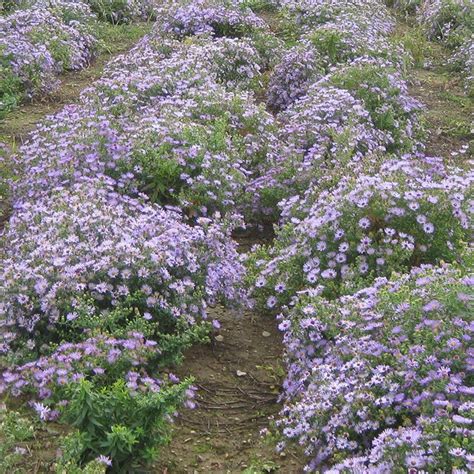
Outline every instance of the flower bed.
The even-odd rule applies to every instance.
[[[472,434],[473,417],[472,390],[469,373],[472,368],[472,321],[473,279],[454,268],[444,266],[413,269],[410,274],[395,277],[391,280],[377,279],[372,286],[334,302],[317,297],[303,296],[293,310],[279,322],[286,344],[289,375],[285,383],[284,402],[280,424],[285,437],[302,445],[310,459],[308,470],[312,472],[324,466],[331,473],[363,471],[368,472],[403,472],[410,468],[448,472],[458,469],[472,470],[473,451]]]
[[[472,217],[472,176],[460,170],[448,171],[444,178],[426,173],[423,165],[416,166],[416,159],[383,165],[374,175],[348,176],[335,187],[322,191],[316,186],[301,200],[289,200],[284,215],[288,223],[277,230],[274,246],[270,248],[260,247],[249,258],[249,280],[253,282],[253,294],[260,309],[273,310],[290,303],[299,291],[324,285],[325,296],[333,297],[343,292],[351,292],[371,282],[377,276],[389,276],[392,271],[405,271],[418,264],[455,261],[460,255],[468,238]]]

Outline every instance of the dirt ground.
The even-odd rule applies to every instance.
[[[271,428],[271,421],[281,408],[277,401],[280,383],[284,373],[281,361],[282,352],[281,337],[272,318],[248,313],[233,312],[222,308],[214,308],[211,315],[221,321],[222,326],[212,344],[193,348],[186,354],[184,362],[177,372],[180,376],[192,375],[196,378],[198,408],[184,411],[179,418],[171,444],[163,450],[160,462],[153,471],[172,474],[214,472],[218,473],[259,472],[301,473],[304,465],[304,457],[292,450],[279,454],[275,450],[275,442],[271,436],[261,437],[261,429]]]

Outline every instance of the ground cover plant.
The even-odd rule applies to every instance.
[[[310,470],[329,464],[336,464],[329,470],[335,473],[366,469],[370,472],[398,472],[401,466],[418,469],[472,470],[472,390],[469,379],[469,368],[472,363],[472,276],[464,276],[462,269],[446,266],[437,268],[426,266],[389,280],[380,278],[370,287],[331,303],[320,297],[302,296],[298,303],[280,323],[288,349],[289,373],[285,386],[282,426],[285,437],[299,440],[310,457]]]

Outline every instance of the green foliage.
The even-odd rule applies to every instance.
[[[158,448],[169,441],[168,419],[183,401],[191,380],[188,379],[176,385],[164,386],[157,392],[132,392],[123,380],[116,381],[113,385],[97,389],[90,381],[83,380],[68,387],[67,392],[68,405],[64,407],[63,419],[79,430],[70,446],[75,446],[80,453],[74,451],[74,456],[78,456],[80,464],[85,464],[101,455],[109,457],[112,461],[111,472],[128,472],[133,466],[143,462],[149,462],[156,458]]]
[[[413,61],[413,65],[419,68],[423,67],[427,57],[431,56],[433,52],[432,50],[432,46],[426,37],[423,31],[419,28],[413,28],[408,31],[406,31],[399,35],[396,35],[393,39],[394,45],[401,44],[403,49],[409,53]]]
[[[15,411],[9,411],[5,408],[0,408],[0,472],[8,472],[15,468],[21,460],[26,449],[21,444],[34,438],[35,432],[35,427],[31,420],[27,418]]]
[[[278,9],[278,0],[243,0],[240,6],[249,8],[255,12],[276,12]]]
[[[454,49],[460,46],[474,31],[474,8],[469,0],[444,0],[440,2],[440,7],[435,14],[429,17],[425,25],[429,29],[428,33],[431,39],[437,39],[443,42],[449,49]]]
[[[344,34],[340,31],[332,29],[328,29],[320,28],[311,33],[310,38],[309,38],[311,42],[315,47],[323,56],[328,57],[333,64],[339,63],[347,60],[351,53],[348,49],[347,45],[344,41]]]
[[[89,0],[88,2],[93,12],[95,12],[100,20],[107,21],[113,24],[130,23],[130,11],[129,2],[126,0]]]
[[[4,119],[6,115],[18,105],[24,94],[20,78],[15,74],[11,67],[11,62],[13,59],[11,55],[4,55],[0,47],[0,120]]]

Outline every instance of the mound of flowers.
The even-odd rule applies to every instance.
[[[258,247],[249,258],[249,281],[254,281],[253,294],[259,307],[272,310],[290,303],[298,291],[325,285],[325,295],[333,296],[345,292],[349,292],[370,282],[377,276],[388,276],[394,271],[404,271],[418,264],[456,261],[468,240],[472,219],[472,175],[461,170],[444,170],[444,176],[425,171],[425,164],[415,158],[384,163],[370,175],[347,176],[336,186],[322,191],[317,187],[310,189],[303,198],[288,199],[282,213],[287,223],[276,231],[276,239],[273,247]]]
[[[61,333],[74,327],[73,321],[84,313],[92,315],[98,311],[102,318],[107,318],[111,311],[129,298],[134,297],[134,305],[147,320],[155,324],[157,333],[169,333],[179,326],[180,319],[190,325],[206,316],[206,306],[221,301],[238,301],[242,295],[239,285],[243,272],[234,244],[228,235],[229,230],[217,223],[201,220],[193,227],[181,223],[179,213],[117,195],[101,182],[87,180],[70,187],[55,189],[50,196],[32,203],[25,203],[14,213],[3,235],[0,315],[4,323],[2,353],[12,350],[28,353],[41,352],[42,344],[59,339]]]
[[[281,0],[282,15],[286,18],[287,27],[300,33],[306,33],[312,30],[319,25],[326,23],[350,20],[361,26],[370,30],[371,34],[387,34],[391,32],[395,23],[388,10],[384,4],[378,0],[351,0],[347,1],[343,0],[302,0]]]
[[[472,470],[474,450],[473,439],[474,412],[472,400],[473,390],[471,377],[473,358],[472,351],[474,280],[458,269],[446,265],[439,267],[422,267],[390,280],[383,278],[376,279],[372,286],[333,302],[307,292],[287,315],[281,317],[280,328],[284,333],[288,367],[280,424],[285,437],[302,445],[310,460],[306,470],[312,472],[324,468],[326,472],[401,472],[410,468],[447,472]]]
[[[207,33],[219,37],[224,36],[238,38],[251,33],[255,30],[266,29],[266,23],[249,9],[240,7],[237,2],[220,2],[213,0],[197,0],[182,4],[178,3],[173,7],[166,6],[157,10],[157,16],[160,29],[167,34],[179,39],[190,36]]]
[[[408,152],[415,150],[419,145],[419,140],[421,133],[418,116],[422,108],[421,103],[409,95],[406,82],[402,79],[401,74],[389,63],[379,60],[361,58],[347,66],[336,70],[320,81],[320,84],[329,84],[349,91],[357,98],[363,101],[364,105],[369,112],[376,127],[390,135],[390,142],[387,146],[387,151]]]
[[[47,93],[53,90],[57,85],[56,75],[64,70],[76,70],[85,67],[90,61],[95,51],[96,40],[89,32],[88,23],[93,22],[95,17],[85,5],[71,18],[59,8],[48,8],[44,9],[34,8],[16,11],[0,19],[0,56],[2,64],[2,76],[0,80],[0,117],[15,107],[17,103],[26,98],[30,98],[40,93]],[[80,22],[75,18],[80,18]]]
[[[284,146],[280,146],[274,160],[267,160],[260,168],[259,176],[251,182],[248,190],[254,197],[254,206],[260,205],[274,211],[279,201],[303,194],[313,185],[319,187],[333,185],[347,172],[345,166],[350,165],[353,171],[366,156],[374,156],[385,151],[393,140],[389,134],[376,128],[370,115],[362,101],[355,98],[348,91],[330,86],[312,85],[306,95],[278,115],[277,119],[280,126],[279,139]]]
[[[310,85],[314,83],[317,79],[321,78],[324,72],[323,65],[323,60],[314,48],[306,42],[301,42],[286,53],[276,67],[272,75],[268,86],[267,97],[267,104],[270,109],[277,112],[283,110],[300,98],[305,95]]]

